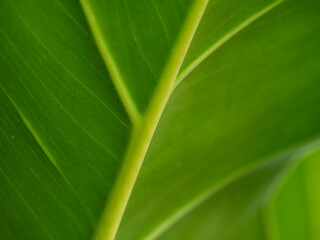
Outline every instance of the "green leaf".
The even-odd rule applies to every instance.
[[[247,1],[235,0],[131,1],[127,0],[15,1],[3,0],[0,4],[0,187],[0,232],[3,239],[155,239],[319,239],[319,192],[317,187],[319,166],[320,72],[320,6],[317,0],[279,0]]]
[[[107,71],[92,38],[80,5],[75,3],[33,1],[1,1],[0,13],[1,19],[0,40],[1,114],[1,214],[4,219],[0,231],[4,239],[89,239],[97,224],[125,151],[130,133],[131,124],[114,88]]]
[[[319,176],[318,172],[319,166],[319,151],[305,159],[295,170],[288,178],[283,185],[280,192],[276,195],[275,202],[273,205],[274,211],[273,217],[275,222],[278,223],[274,226],[275,230],[275,237],[282,239],[318,239],[320,235],[318,224],[320,218],[319,205],[319,189],[316,184],[319,183]],[[296,229],[293,232],[292,229]]]
[[[196,209],[192,211],[159,238],[162,239],[196,239],[198,235],[203,239],[273,239],[317,239],[315,234],[313,238],[309,235],[312,231],[302,231],[307,230],[309,221],[304,216],[308,214],[305,210],[306,204],[299,201],[307,196],[303,193],[297,190],[297,186],[301,185],[301,179],[293,184],[290,182],[294,181],[304,165],[310,164],[310,155],[314,158],[314,147],[319,145],[319,140],[318,142],[284,152],[249,170],[239,176],[230,180],[211,195],[207,195]],[[288,177],[293,170],[294,173],[285,187],[294,187],[293,191],[297,198],[288,195],[286,189],[282,189],[282,185]],[[287,236],[284,235],[278,238],[278,230],[286,231]],[[278,218],[280,208],[282,219],[275,219],[274,215],[276,211]],[[301,162],[304,163],[296,169]],[[274,198],[278,195],[280,191],[280,197]],[[284,197],[289,197],[283,202]],[[304,154],[308,151],[308,155]],[[295,230],[292,230],[293,225]]]

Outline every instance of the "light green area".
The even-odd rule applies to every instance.
[[[305,182],[306,196],[308,203],[308,210],[310,217],[309,221],[310,225],[310,236],[314,239],[320,239],[320,230],[319,226],[320,216],[320,190],[319,186],[320,178],[319,172],[320,164],[320,155],[319,153],[313,156],[310,160],[306,161],[303,167],[304,168]]]
[[[297,168],[289,177],[282,188],[280,193],[275,197],[275,203],[273,207],[275,212],[274,219],[277,225],[277,235],[278,239],[291,239],[295,240],[306,239],[315,240],[319,239],[319,223],[320,219],[319,208],[319,180],[320,182],[319,172],[320,152],[312,155],[302,162]]]
[[[262,16],[215,51],[176,88],[162,116],[136,183],[118,233],[119,239],[141,239],[159,232],[159,226],[164,231],[194,206],[198,199],[209,191],[213,192],[237,172],[245,171],[250,165],[260,163],[281,152],[317,138],[320,132],[319,120],[320,116],[319,106],[320,98],[320,71],[319,67],[320,55],[320,24],[319,5],[317,1],[286,1]]]
[[[292,149],[281,153],[277,156],[269,159],[261,165],[252,168],[233,181],[222,189],[213,194],[187,215],[180,221],[160,237],[160,239],[187,239],[196,239],[199,235],[203,240],[216,239],[227,240],[234,239],[243,240],[250,239],[254,240],[259,239],[274,239],[273,236],[277,233],[272,233],[271,224],[267,215],[273,214],[274,209],[270,208],[270,199],[277,191],[284,192],[279,183],[283,182],[292,171],[297,174],[295,167],[302,162],[309,163],[308,157],[314,153],[315,149],[319,148],[319,141]],[[313,239],[306,236],[299,236],[296,228],[290,228],[291,235],[280,239]],[[287,219],[281,223],[288,223],[289,218],[306,225],[305,219],[301,219],[296,214],[296,210],[286,215]],[[305,205],[297,205],[296,208],[302,209]],[[295,200],[287,201],[285,202],[291,204]],[[283,206],[288,209],[287,205]],[[302,227],[298,225],[294,227]]]
[[[115,239],[176,239],[319,239],[319,193],[318,186],[319,154],[309,156],[318,148],[320,129],[320,68],[320,3],[316,0],[299,1],[263,0],[183,0],[177,1],[161,0],[82,0],[16,1],[2,0],[0,7],[0,239]]]

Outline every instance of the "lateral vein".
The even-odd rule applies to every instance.
[[[43,143],[39,136],[30,123],[24,115],[20,110],[12,99],[2,86],[1,84],[0,87],[16,110],[26,127],[33,136],[36,141],[46,155],[49,160],[54,167],[60,174],[61,176],[65,176],[64,175],[59,166],[54,158]]]
[[[219,40],[215,43],[207,50],[204,52],[196,59],[184,70],[180,73],[176,81],[175,87],[176,87],[195,69],[205,60],[223,45],[236,35],[241,31],[249,26],[254,22],[270,11],[276,7],[281,3],[285,1],[286,0],[279,0],[264,8],[260,11],[253,15],[245,21],[229,32],[225,35]]]
[[[125,85],[123,81],[122,77],[114,60],[107,45],[106,41],[103,36],[101,29],[100,29],[94,14],[87,0],[80,0],[83,9],[87,19],[98,48],[102,57],[111,76],[113,82],[121,100],[133,124],[138,124],[140,118],[140,114]]]
[[[143,239],[148,240],[155,239],[158,237],[180,220],[188,214],[194,211],[209,199],[225,188],[256,169],[258,169],[267,164],[275,160],[278,156],[286,154],[290,152],[294,152],[294,148],[300,148],[297,152],[293,154],[290,158],[285,165],[289,165],[284,169],[290,169],[291,165],[297,164],[295,160],[293,164],[292,164],[290,160],[291,159],[297,159],[297,161],[301,158],[305,159],[300,156],[307,156],[319,149],[320,143],[320,135],[316,135],[314,138],[306,140],[280,150],[276,152],[265,158],[259,160],[234,171],[229,174],[224,178],[204,191],[193,199],[190,202],[183,206],[171,215],[169,218],[154,229],[151,229],[149,233],[144,236]],[[298,155],[300,158],[297,158]]]

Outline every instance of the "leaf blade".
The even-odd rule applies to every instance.
[[[157,130],[139,177],[119,231],[120,240],[132,237],[138,239],[149,235],[181,209],[224,176],[254,162],[263,160],[265,156],[282,148],[316,136],[319,131],[318,124],[319,112],[315,104],[319,96],[317,79],[319,75],[317,66],[319,49],[316,43],[319,37],[318,14],[316,13],[317,3],[313,1],[301,3],[297,1],[288,1],[264,16],[224,45],[198,67],[174,92]],[[153,196],[158,196],[151,202],[147,201]]]
[[[4,238],[37,239],[88,239],[93,233],[121,162],[127,143],[131,125],[93,41],[80,5],[76,2],[52,1],[45,2],[37,1],[16,3],[2,0],[0,13],[1,23],[0,37],[1,108],[1,126],[2,130],[1,145],[1,166],[2,170],[1,208],[7,224],[1,224],[1,230],[9,235]],[[16,141],[9,141],[11,131],[16,137]],[[14,126],[10,125],[11,119],[20,119],[14,121]],[[22,137],[19,131],[23,132]]]

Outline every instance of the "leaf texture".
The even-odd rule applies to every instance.
[[[66,2],[20,1],[22,2],[1,1],[1,24],[0,34],[1,115],[1,214],[5,224],[1,224],[1,233],[5,239],[88,239],[93,234],[127,145],[131,124],[114,88],[91,36],[82,11],[78,4]]]
[[[320,55],[320,6],[318,0],[265,0],[261,1],[199,0],[162,1],[156,0],[134,1],[130,0],[12,1],[5,0],[0,2],[0,190],[0,232],[4,239],[108,239],[219,239],[318,239],[319,193],[317,189],[319,149]]]
[[[119,239],[129,239],[133,237],[140,239],[159,234],[192,208],[199,197],[215,189],[232,176],[252,165],[264,162],[270,155],[317,137],[319,133],[319,72],[318,68],[319,56],[319,6],[317,1],[302,2],[298,1],[288,1],[279,5],[246,28],[223,45],[198,66],[175,90],[164,112],[139,175],[119,231]]]

